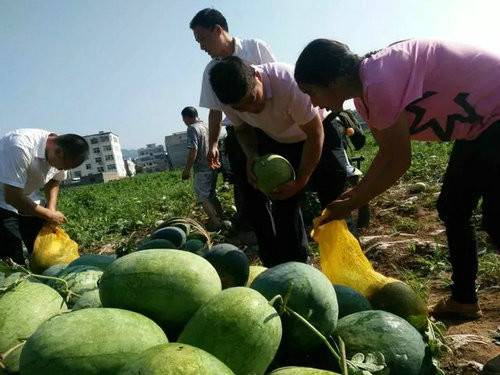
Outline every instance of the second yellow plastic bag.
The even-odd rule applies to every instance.
[[[40,273],[51,266],[57,264],[68,264],[79,257],[78,248],[78,244],[70,238],[68,234],[61,228],[46,224],[41,229],[35,241],[33,253],[31,258],[30,267],[35,273]]]
[[[345,220],[335,220],[320,226],[315,225],[312,235],[315,241],[319,244],[320,254],[320,264],[322,272],[329,278],[332,283],[344,285],[353,288],[368,298],[386,284],[398,280],[387,277],[375,271],[369,261],[364,254],[358,242],[348,229]]]

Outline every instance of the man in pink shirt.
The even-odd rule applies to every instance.
[[[345,168],[340,164],[331,148],[323,148],[324,134],[322,119],[322,112],[312,107],[309,97],[300,91],[293,77],[293,66],[280,63],[271,63],[259,65],[249,65],[235,55],[220,60],[210,69],[210,85],[222,104],[222,109],[234,127],[236,135],[247,157],[246,173],[250,182],[255,186],[255,177],[251,171],[256,156],[271,153],[282,155],[295,167],[297,176],[296,180],[280,186],[270,195],[276,241],[275,247],[271,249],[259,249],[259,255],[267,267],[288,261],[307,261],[307,237],[305,233],[300,206],[301,193],[308,183],[316,191],[323,206],[335,198],[344,190],[346,178]]]
[[[500,249],[500,154],[498,150],[500,143],[500,56],[475,48],[452,43],[430,40],[409,40],[396,43],[379,51],[360,57],[352,53],[346,45],[332,40],[319,39],[310,43],[301,54],[296,65],[295,78],[302,90],[310,96],[314,105],[336,111],[341,109],[344,101],[353,98],[358,111],[365,119],[379,145],[379,151],[361,183],[329,205],[328,213],[322,221],[344,218],[352,210],[364,204],[390,187],[411,165],[411,140],[440,141],[455,141],[437,204],[440,217],[445,224],[453,273],[452,297],[439,302],[433,309],[434,316],[476,319],[481,316],[475,288],[478,264],[474,229],[471,223],[472,212],[482,197],[483,226],[496,247]]]

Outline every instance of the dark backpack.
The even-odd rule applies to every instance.
[[[347,137],[350,141],[355,150],[360,150],[364,146],[366,142],[366,138],[362,129],[358,121],[350,111],[341,111],[337,115],[344,129],[353,128],[354,134],[348,137]]]

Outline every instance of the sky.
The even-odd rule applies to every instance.
[[[187,105],[198,105],[202,73],[210,57],[198,48],[188,24],[197,11],[207,7],[217,8],[226,17],[231,35],[241,38],[257,38],[267,41],[278,60],[294,64],[302,48],[313,39],[321,37],[339,40],[349,45],[354,52],[361,54],[380,48],[394,41],[410,38],[436,38],[473,44],[500,54],[500,30],[497,25],[500,12],[500,0],[342,0],[254,0],[250,1],[232,0],[211,1],[185,0],[0,0],[0,135],[17,128],[43,128],[59,133],[93,134],[102,131],[111,131],[119,136],[122,148],[138,148],[150,143],[163,143],[165,135],[186,130],[179,112]],[[200,109],[200,117],[207,121],[208,111]]]

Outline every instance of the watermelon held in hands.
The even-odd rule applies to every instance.
[[[168,343],[153,347],[138,355],[129,363],[122,368],[118,375],[213,375],[234,375],[234,373],[223,363],[214,356],[203,350],[186,344],[174,343]]]
[[[277,187],[295,179],[295,172],[293,167],[286,158],[275,154],[267,154],[256,159],[253,165],[253,171],[255,175],[258,188],[266,194],[270,194]]]
[[[230,287],[240,286],[244,286],[248,279],[249,271],[249,261],[245,253],[235,246],[231,244],[219,244],[212,247],[204,256],[207,261],[211,263],[216,270],[221,280],[222,285],[222,289],[226,289]]]
[[[186,240],[186,234],[183,230],[178,227],[168,226],[170,227],[164,227],[157,230],[152,233],[151,238],[154,239],[162,239],[167,240],[174,244],[175,248],[181,248],[185,244]]]
[[[151,249],[136,252],[126,255],[113,262],[100,279],[99,288],[101,301],[103,306],[121,308],[141,313],[151,318],[166,330],[170,337],[174,337],[183,327],[199,307],[221,291],[221,282],[216,271],[208,261],[201,257],[186,251],[174,250]]]
[[[0,353],[4,353],[11,349],[33,334],[40,325],[46,320],[67,310],[66,304],[57,291],[42,283],[25,280],[4,292],[0,292]],[[6,367],[9,372],[15,372],[19,371],[19,359],[21,351],[21,346],[10,353],[3,361]]]
[[[167,337],[160,327],[151,320],[137,313],[125,310],[104,308],[88,308],[60,315],[52,318],[43,323],[27,341],[21,353],[20,364],[21,373],[27,375],[106,374],[115,374],[129,361],[131,357],[157,345],[168,343]]]
[[[348,359],[357,353],[367,354],[379,352],[383,354],[391,375],[429,375],[426,371],[430,368],[429,359],[426,355],[426,344],[418,331],[404,319],[391,313],[378,310],[372,310],[358,312],[339,319],[336,334],[340,336],[345,343]]]
[[[227,289],[216,295],[201,307],[189,321],[179,337],[179,342],[191,345],[209,352],[229,367],[236,374],[252,374],[263,375],[277,352],[280,342],[282,333],[281,320],[276,311],[262,295],[256,291],[245,287],[236,287]]]

